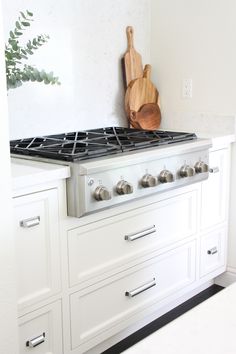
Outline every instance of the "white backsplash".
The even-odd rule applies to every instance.
[[[122,0],[116,1],[112,0],[72,0],[68,2],[64,0],[45,0],[30,2],[26,0],[19,0],[15,2],[7,0],[2,0],[6,38],[20,11],[27,9],[34,13],[34,21],[30,29],[25,32],[24,36],[28,41],[32,36],[42,33],[50,34],[50,40],[29,59],[29,63],[35,64],[39,69],[52,70],[60,78],[61,86],[47,86],[37,83],[26,83],[22,87],[9,91],[8,96],[10,120],[10,133],[11,139],[26,137],[42,134],[48,134],[115,125],[128,125],[124,110],[124,92],[121,67],[121,59],[127,48],[126,27],[131,24],[134,28],[135,46],[142,56],[144,64],[150,62],[150,0]]]
[[[235,134],[236,130],[235,116],[231,115],[219,115],[212,113],[206,113],[202,112],[196,113],[186,112],[178,113],[175,112],[166,114],[164,118],[161,123],[161,129],[169,130],[174,130],[190,132],[196,132],[206,134],[218,135],[222,135]]]

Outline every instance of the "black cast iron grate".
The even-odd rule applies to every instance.
[[[119,127],[108,127],[103,128],[67,133],[14,140],[10,141],[10,145],[11,153],[24,155],[37,156],[61,160],[74,161],[89,159],[113,154],[142,149],[163,145],[171,144],[195,139],[198,137],[193,133],[178,132],[155,130],[157,131],[150,131]]]

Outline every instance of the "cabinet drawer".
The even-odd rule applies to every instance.
[[[50,190],[19,197],[14,199],[14,212],[16,253],[17,267],[18,295],[18,303],[20,309],[28,305],[30,305],[56,293],[60,290],[59,236],[58,215],[58,200],[57,189]]]
[[[61,303],[59,300],[57,303],[51,304],[29,314],[24,316],[19,319],[19,342],[20,354],[30,353],[35,354],[62,354],[62,333],[61,310]]]
[[[200,263],[200,277],[204,276],[214,271],[219,268],[225,264],[225,245],[226,233],[226,229],[222,228],[224,229],[217,230],[201,237]]]
[[[80,352],[86,351],[92,346],[112,335],[153,311],[150,306],[155,304],[162,299],[190,284],[195,280],[195,241],[191,242],[159,256],[149,259],[137,266],[119,274],[103,283],[85,289],[71,295],[71,327],[72,349],[77,347],[86,342],[86,344]]]
[[[69,277],[70,287],[90,279],[94,279],[98,280],[98,276],[110,271],[116,267],[121,266],[149,252],[194,234],[196,231],[196,205],[197,192],[193,191],[170,198],[164,201],[131,211],[118,217],[113,217],[106,221],[97,222],[68,232]]]

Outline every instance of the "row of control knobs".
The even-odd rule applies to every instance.
[[[170,183],[174,181],[174,177],[172,173],[168,170],[164,170],[160,172],[158,177],[148,174],[146,174],[142,177],[141,182],[142,187],[147,188],[157,186],[158,182],[163,183]],[[202,161],[198,161],[193,168],[192,166],[186,164],[181,167],[179,171],[179,175],[181,178],[192,177],[196,173],[204,173],[209,171],[208,165]],[[107,200],[111,199],[111,192],[104,186],[98,186],[94,192],[94,198],[98,201]],[[133,193],[133,187],[128,181],[122,180],[117,183],[116,192],[120,195],[125,195]]]

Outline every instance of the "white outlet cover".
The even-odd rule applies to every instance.
[[[192,79],[190,78],[186,78],[188,79],[183,79],[182,82],[182,97],[184,98],[188,98],[186,99],[192,98]]]

